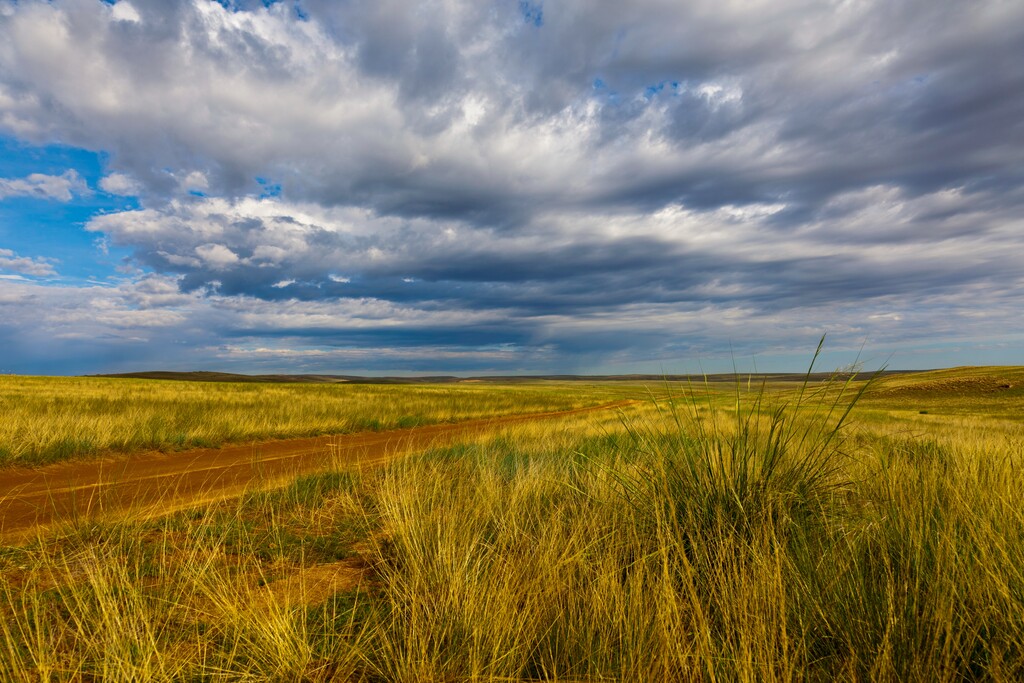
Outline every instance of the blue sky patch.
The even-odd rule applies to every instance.
[[[543,25],[544,21],[543,16],[543,7],[542,3],[532,2],[528,0],[520,0],[519,4],[520,10],[525,22],[539,28]]]

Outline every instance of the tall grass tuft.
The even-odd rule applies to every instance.
[[[611,469],[625,500],[652,523],[673,525],[675,536],[686,546],[707,535],[709,530],[722,529],[731,534],[753,534],[767,523],[787,526],[813,524],[848,483],[844,478],[844,427],[856,403],[870,385],[870,380],[853,389],[851,378],[829,380],[812,388],[810,378],[824,341],[823,337],[798,390],[780,394],[768,392],[764,381],[752,391],[749,383],[745,391],[738,379],[731,405],[725,408],[706,385],[703,394],[692,387],[686,396],[674,398],[668,386],[667,400],[654,402],[658,410],[657,420],[626,420],[623,427],[632,439],[632,467]]]

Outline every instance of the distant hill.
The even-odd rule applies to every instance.
[[[983,367],[962,367],[916,373],[911,376],[887,378],[876,385],[870,393],[874,396],[963,396],[993,394],[1012,390],[1017,395],[1024,389],[1024,367],[1014,366],[985,366]]]

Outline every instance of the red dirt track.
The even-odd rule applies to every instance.
[[[272,485],[297,475],[338,467],[366,468],[402,455],[513,424],[624,407],[633,401],[618,402],[557,412],[523,414],[412,428],[284,440],[171,453],[149,452],[100,460],[66,462],[33,469],[24,468],[0,470],[0,539],[14,540],[32,536],[49,527],[105,517],[119,517],[130,511],[142,517],[164,514],[205,502],[231,497],[254,485]]]

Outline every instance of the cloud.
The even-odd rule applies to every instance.
[[[887,296],[942,291],[972,283],[996,285],[1022,277],[1015,253],[1024,246],[1020,204],[1000,196],[1005,205],[996,211],[992,194],[947,190],[915,197],[894,186],[878,186],[837,195],[793,230],[779,228],[788,210],[786,205],[727,206],[699,210],[677,205],[654,212],[620,212],[596,218],[585,211],[552,211],[514,231],[486,230],[466,221],[431,219],[407,220],[359,210],[287,202],[276,198],[231,200],[207,198],[171,202],[161,210],[137,210],[98,216],[86,226],[122,245],[138,248],[137,258],[153,269],[184,274],[185,287],[217,287],[221,293],[280,299],[287,280],[287,295],[310,299],[363,296],[400,301],[432,301],[458,307],[500,307],[535,314],[648,303],[739,304],[778,309]]]
[[[131,177],[122,173],[113,173],[102,178],[99,182],[100,188],[105,192],[116,195],[125,196],[130,196],[139,194],[141,190],[141,186]]]
[[[39,276],[54,276],[56,272],[52,264],[52,259],[43,258],[23,257],[8,249],[0,249],[0,269],[24,275]],[[4,276],[9,278],[14,276]]]
[[[826,327],[852,347],[866,335],[890,343],[1024,330],[1007,312],[1014,288],[1024,283],[1024,212],[1024,109],[1024,5],[996,1],[712,2],[569,0],[555,4],[436,2],[410,12],[403,3],[239,3],[31,1],[6,4],[0,16],[0,130],[25,142],[67,144],[104,152],[108,167],[98,187],[109,194],[140,197],[137,208],[94,216],[85,227],[131,253],[131,262],[180,292],[182,325],[209,324],[204,348],[235,348],[226,358],[354,359],[365,346],[408,350],[387,358],[415,363],[413,349],[452,350],[451,363],[481,351],[479,363],[629,364],[707,352],[747,336],[773,352],[811,343]],[[17,192],[65,200],[86,189],[69,173],[0,182],[0,191],[41,177],[54,189]],[[326,338],[347,350],[322,354]]]
[[[0,200],[13,197],[24,196],[40,199],[64,202],[69,202],[76,196],[87,192],[88,188],[85,182],[75,170],[71,169],[58,176],[35,173],[31,174],[24,178],[12,179],[0,178]]]
[[[790,356],[796,364],[805,363],[814,342],[826,326],[832,333],[831,349],[848,350],[848,363],[866,337],[873,339],[865,357],[879,365],[906,345],[907,332],[971,348],[1000,343],[1019,344],[1019,281],[1002,287],[974,285],[942,295],[892,296],[866,303],[854,301],[770,312],[756,306],[722,305],[634,304],[509,319],[509,311],[436,307],[427,302],[398,303],[370,298],[303,301],[293,297],[276,301],[204,291],[182,292],[176,277],[144,275],[109,285],[52,286],[5,280],[0,289],[0,343],[8,350],[3,369],[21,372],[96,372],[158,367],[181,370],[214,368],[253,371],[372,373],[419,372],[500,372],[699,371],[698,360],[706,362],[705,369],[728,369],[735,358],[744,365],[757,352],[761,369],[780,368],[771,362],[772,355]],[[920,367],[931,357],[911,354],[903,362]],[[722,338],[735,340],[732,350],[722,346]],[[983,311],[975,304],[980,298],[987,302]],[[804,342],[794,351],[793,338]]]
[[[379,2],[371,7],[313,3],[302,21],[287,4],[234,12],[215,3],[137,4],[138,21],[124,22],[100,3],[20,3],[0,24],[8,46],[0,52],[4,127],[32,140],[61,139],[111,153],[114,165],[159,196],[197,190],[216,195],[256,192],[258,176],[279,182],[290,196],[323,204],[359,206],[394,215],[459,217],[499,224],[553,203],[583,206],[750,203],[779,199],[816,205],[837,192],[889,181],[927,191],[971,181],[1022,162],[1019,146],[1002,144],[1023,118],[1016,69],[989,68],[1021,56],[1018,29],[1024,10],[992,1],[970,9],[952,2],[859,3],[841,8],[794,0],[739,8],[729,4],[649,2],[561,4],[546,9],[542,27],[523,20],[514,7],[491,12],[463,2],[413,14]]]
[[[220,244],[204,244],[195,248],[195,253],[201,257],[205,264],[215,271],[224,270],[240,261],[235,253],[225,246]]]

